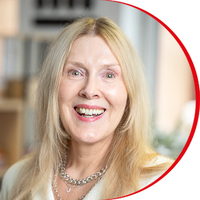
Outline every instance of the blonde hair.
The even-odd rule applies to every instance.
[[[84,35],[95,36],[100,36],[105,40],[121,66],[124,82],[127,88],[128,96],[126,108],[123,116],[115,132],[114,138],[104,162],[110,166],[106,174],[103,194],[102,198],[112,198],[122,196],[138,190],[140,186],[139,181],[142,176],[148,176],[154,173],[159,172],[167,168],[169,164],[160,165],[149,168],[146,165],[154,158],[158,155],[152,149],[150,145],[150,137],[146,134],[150,133],[151,112],[145,80],[140,60],[130,41],[114,22],[106,18],[100,18],[96,19],[90,18],[83,18],[78,20],[64,29],[53,42],[49,48],[49,52],[44,62],[40,77],[38,88],[36,112],[38,141],[38,145],[33,154],[29,156],[28,164],[24,167],[23,171],[20,175],[20,181],[15,188],[15,193],[13,199],[17,200],[26,199],[30,199],[44,187],[44,200],[47,191],[47,187],[51,176],[57,169],[60,158],[64,155],[67,147],[68,135],[63,128],[59,118],[58,93],[60,81],[64,65],[74,40]]]

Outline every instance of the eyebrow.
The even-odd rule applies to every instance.
[[[80,62],[68,61],[64,64],[70,64],[80,67],[84,67],[84,64]]]
[[[83,63],[74,61],[68,61],[64,64],[70,64],[75,65],[75,66],[84,68],[85,66]],[[106,68],[109,68],[117,66],[121,67],[120,66],[117,62],[117,64],[106,64],[102,65]]]
[[[120,67],[120,65],[118,64],[105,64],[104,66],[105,68],[109,68],[117,66]]]

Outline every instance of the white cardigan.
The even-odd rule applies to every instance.
[[[11,197],[12,193],[11,189],[14,184],[17,184],[17,176],[19,172],[22,167],[26,162],[26,160],[22,160],[11,166],[4,176],[2,184],[2,186],[0,194],[0,200],[11,200]],[[85,197],[84,200],[100,200],[103,188],[104,182],[104,178],[102,178],[90,191]],[[162,173],[147,179],[144,179],[140,181],[140,188],[143,188],[151,183],[161,176],[163,173],[162,171]],[[48,192],[47,195],[46,200],[55,200],[53,194],[51,180],[50,180],[48,188]],[[163,163],[167,161],[168,159],[164,157],[159,156],[155,161],[149,164],[149,166],[151,165],[155,165]],[[34,199],[35,200],[42,200],[43,193],[42,191],[36,195]]]

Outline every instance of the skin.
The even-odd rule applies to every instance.
[[[108,149],[113,137],[115,130],[123,115],[127,99],[127,91],[124,83],[120,65],[107,44],[100,36],[84,36],[75,40],[73,44],[65,65],[64,68],[60,84],[58,97],[61,120],[66,131],[71,137],[68,154],[68,162],[66,172],[68,174],[72,177],[78,179],[84,178],[91,175],[101,169],[102,166],[100,164],[103,157]],[[81,104],[92,106],[98,106],[106,110],[102,116],[96,120],[92,121],[83,121],[78,117],[74,107]],[[66,194],[66,185],[58,178],[57,182],[60,189],[59,193],[62,198],[67,197],[71,199],[75,199],[83,195],[93,186],[94,182],[72,190],[69,194]]]

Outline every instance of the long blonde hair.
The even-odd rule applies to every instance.
[[[106,174],[104,188],[102,198],[112,198],[125,195],[139,189],[139,182],[141,177],[147,175],[166,169],[168,164],[149,168],[145,166],[158,155],[152,149],[149,142],[150,138],[148,135],[150,132],[151,112],[145,80],[140,60],[130,41],[115,23],[106,18],[82,18],[65,28],[52,43],[49,49],[49,52],[44,62],[39,81],[36,105],[36,123],[38,138],[38,144],[37,148],[29,157],[28,161],[19,177],[20,182],[14,189],[15,193],[13,199],[18,200],[25,199],[29,199],[42,189],[44,190],[44,199],[46,194],[49,181],[52,175],[57,169],[60,158],[65,154],[69,138],[62,125],[59,118],[58,93],[60,81],[64,65],[74,40],[84,35],[99,36],[105,40],[121,66],[124,82],[127,88],[128,96],[126,108],[123,116],[117,128],[111,145],[105,160],[106,164],[110,166]]]

